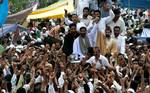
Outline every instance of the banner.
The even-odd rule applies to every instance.
[[[69,13],[74,11],[73,0],[64,0],[61,2],[56,3],[56,5],[57,5],[59,6],[55,6],[55,4],[54,4],[51,5],[46,8],[43,9],[45,10],[40,10],[42,9],[35,11],[28,16],[27,19],[27,20],[36,19],[42,19],[47,18],[51,19],[58,18],[63,18],[64,16],[64,12],[65,14],[64,9],[68,10]]]
[[[0,37],[2,37],[6,35],[8,33],[16,31],[17,27],[20,31],[25,31],[29,30],[21,25],[17,24],[4,24],[3,27],[3,32],[1,28],[0,30]]]
[[[56,9],[65,5],[67,5],[65,4],[69,2],[66,0],[61,0],[47,7],[39,9],[31,13],[31,15],[42,13],[50,11]]]
[[[8,0],[0,0],[0,27],[4,24],[6,19],[8,15]]]
[[[31,12],[36,10],[38,5],[38,3],[35,3],[34,5],[29,8],[26,9],[11,15],[8,15],[6,23],[9,24],[17,23],[21,23],[24,22],[27,17]]]

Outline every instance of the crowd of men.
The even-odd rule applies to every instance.
[[[29,31],[25,32],[20,32],[18,29],[16,32],[7,34],[1,38],[1,43],[5,49],[4,53],[0,56],[0,93],[150,93],[150,39],[148,38],[144,40],[138,38],[142,33],[144,28],[149,28],[149,20],[144,13],[144,10],[132,10],[121,8],[114,3],[109,0],[104,0],[99,6],[97,0],[77,0],[76,5],[76,11],[73,13],[68,13],[67,10],[64,10],[65,14],[65,18],[59,19],[49,20],[38,21],[40,20],[32,21],[28,25]]]

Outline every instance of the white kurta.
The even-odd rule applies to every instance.
[[[99,23],[99,27],[98,27],[100,32],[103,32],[104,33],[106,28],[106,24],[110,23],[113,19],[115,16],[112,10],[110,10],[109,13],[110,16],[102,18],[101,19]]]
[[[75,59],[79,58],[78,57],[79,54],[81,60],[84,56],[84,55],[81,51],[80,46],[79,37],[75,39],[73,45],[73,54],[75,54],[76,58]]]
[[[142,37],[150,37],[150,29],[148,28],[144,28],[142,33],[141,36]]]
[[[61,73],[61,74],[59,78],[58,79],[58,83],[60,88],[62,88],[64,85],[64,81],[65,83],[64,78],[64,74],[66,73],[62,72]]]
[[[48,83],[49,85],[48,89],[48,93],[56,93],[56,91],[55,91],[53,83]]]
[[[126,37],[124,36],[119,35],[117,39],[116,37],[117,43],[118,52],[122,54],[125,54],[125,41]]]
[[[80,15],[79,18],[80,22],[84,23],[84,24],[87,28],[89,26],[91,21],[92,21],[92,16],[88,15],[87,18],[83,18],[83,15]]]
[[[100,56],[98,61],[96,61],[95,56],[93,56],[88,60],[85,62],[92,64],[90,65],[96,64],[96,69],[102,69],[100,68],[106,69],[106,67],[111,67],[111,65],[110,65],[108,60],[105,56],[101,55]]]
[[[96,42],[94,38],[95,38],[97,29],[98,28],[98,24],[94,24],[93,28],[92,29],[88,34],[89,40],[92,47],[96,47]]]
[[[86,26],[83,22],[79,22],[75,25],[77,26],[77,31],[79,31],[81,27],[86,27]],[[72,21],[67,18],[65,18],[65,24],[69,26],[69,25],[73,23],[73,21]]]
[[[110,10],[109,13],[110,16],[102,18],[101,19],[98,24],[98,28],[97,29],[98,31],[97,31],[96,32],[95,39],[94,37],[95,43],[96,41],[98,37],[97,38],[98,33],[99,30],[100,32],[105,33],[106,25],[110,22],[112,21],[115,16],[112,10]],[[95,29],[94,27],[93,29]]]
[[[77,15],[83,14],[83,10],[85,7],[89,7],[89,0],[77,0],[77,9],[76,7],[77,10],[76,11]]]
[[[121,16],[118,20],[119,21],[113,22],[115,21],[110,21],[112,22],[108,23],[108,26],[110,26],[112,30],[112,35],[114,38],[114,31],[113,30],[115,26],[119,26],[121,30],[121,35],[125,35],[127,32],[126,33],[126,28],[124,20],[123,20]]]

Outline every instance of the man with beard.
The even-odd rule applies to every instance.
[[[88,36],[86,34],[87,30],[85,26],[84,28],[83,25],[80,29],[80,36],[76,39],[75,40],[73,44],[73,54],[77,55],[76,56],[76,59],[80,58],[81,60],[83,58],[88,51],[88,48],[91,47]],[[78,56],[79,54],[79,58]]]
[[[111,27],[112,31],[112,35],[114,38],[114,31],[113,30],[115,29],[112,29],[116,26],[119,26],[120,28],[120,33],[123,37],[124,36],[127,34],[126,29],[125,23],[121,15],[121,12],[119,8],[118,9],[114,9],[114,11],[113,11],[115,15],[114,19],[107,24],[107,25]]]
[[[121,33],[120,29],[121,30],[119,26],[115,26],[114,29],[114,35],[117,43],[117,47],[118,53],[125,54],[125,41],[126,37],[119,34]]]
[[[84,25],[88,27],[90,23],[92,20],[92,16],[88,15],[90,14],[90,9],[87,7],[86,6],[83,10],[83,14],[82,14],[79,16],[80,20],[80,22],[84,23]]]
[[[76,30],[76,24],[70,24],[69,28],[70,28],[69,32],[64,38],[64,42],[63,49],[62,49],[64,53],[68,56],[71,54],[72,54],[73,50],[73,43],[75,39],[79,36],[79,34]]]
[[[105,46],[105,42],[103,38],[104,36],[105,38],[105,32],[106,26],[115,16],[112,10],[113,9],[109,9],[110,16],[102,18],[101,16],[101,12],[98,13],[98,12],[99,11],[95,12],[95,16],[98,15],[100,16],[98,18],[99,20],[96,25],[98,26],[94,26],[93,29],[96,29],[96,34],[94,40],[95,38],[96,46],[98,46],[99,47],[102,52],[101,51],[102,55],[106,53],[104,53]]]
[[[108,26],[106,26],[105,35],[104,39],[105,41],[105,45],[106,45],[103,53],[105,54],[109,54],[114,55],[117,51],[117,45],[115,39],[111,37],[112,31],[110,27]]]

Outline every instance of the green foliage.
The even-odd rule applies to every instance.
[[[39,2],[40,3],[40,7],[38,8],[42,8],[47,6],[58,1],[59,0],[9,0],[9,5],[11,14],[18,12],[31,6],[32,2]]]

